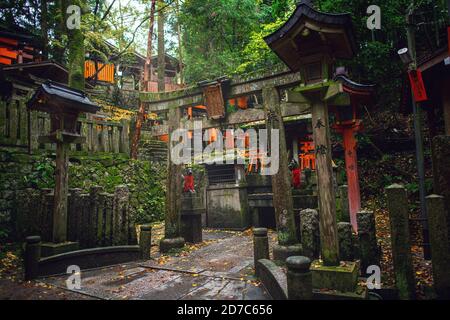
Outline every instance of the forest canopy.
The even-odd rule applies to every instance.
[[[173,56],[182,58],[184,81],[188,84],[225,75],[256,76],[272,70],[285,68],[282,62],[272,53],[262,38],[274,31],[287,20],[296,7],[297,0],[163,0],[166,18],[164,30],[165,51]],[[386,108],[398,106],[403,76],[402,66],[396,53],[398,49],[406,46],[406,15],[414,2],[414,8],[417,38],[430,50],[436,49],[441,45],[437,29],[447,23],[447,10],[445,0],[379,0],[375,1],[361,0],[311,0],[316,9],[325,12],[337,13],[347,12],[351,14],[359,48],[357,56],[351,61],[342,62],[356,81],[377,84],[380,90],[390,93],[381,95],[379,104]],[[121,62],[131,59],[129,53],[136,51],[145,55],[151,0],[80,0],[83,10],[82,28],[84,35],[85,51],[104,61],[114,59]],[[42,39],[44,55],[63,64],[67,62],[67,37],[61,29],[61,7],[68,0],[1,0],[0,26],[10,29],[24,29]],[[381,29],[372,31],[367,28],[367,7],[374,4],[381,8]],[[105,44],[105,40],[115,45],[119,53],[112,54],[111,48]],[[153,41],[153,51],[157,50],[157,41]],[[157,39],[157,32],[153,32],[153,38]]]

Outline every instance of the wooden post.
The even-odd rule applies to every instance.
[[[272,87],[268,87],[262,89],[263,101],[267,122],[267,130],[275,129],[279,130],[279,169],[277,173],[272,176],[273,204],[275,212],[278,236],[278,241],[280,245],[290,245],[297,242],[296,235],[291,184],[291,175],[288,166],[287,149],[286,144],[285,133],[280,104],[279,94],[276,88]]]
[[[351,126],[334,126],[337,132],[341,133],[343,138],[343,144],[345,156],[345,161],[348,190],[348,202],[350,217],[350,221],[355,232],[358,232],[357,219],[357,213],[361,208],[360,187],[359,182],[357,160],[357,143],[355,137],[355,133],[360,129],[360,122]]]
[[[57,148],[56,153],[56,170],[55,191],[54,200],[53,223],[53,242],[58,243],[65,242],[67,239],[67,211],[68,189],[68,151],[70,145],[59,140],[56,144]]]
[[[316,156],[316,164],[319,198],[320,225],[321,245],[321,252],[324,265],[331,266],[335,266],[339,265],[339,247],[337,231],[335,197],[335,190],[333,184],[333,174],[331,158],[331,152],[330,133],[328,115],[328,108],[327,104],[318,99],[312,100],[312,115],[313,133]]]

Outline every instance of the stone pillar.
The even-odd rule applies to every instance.
[[[53,217],[53,235],[52,240],[56,243],[61,243],[67,241],[67,212],[68,202],[67,204],[68,196],[68,170],[69,160],[68,158],[69,144],[58,141],[56,144],[57,148],[56,153],[55,186],[54,206]]]
[[[438,195],[431,195],[427,197],[427,206],[430,240],[432,257],[433,277],[434,287],[437,294],[440,299],[450,299],[450,250],[448,240],[449,231],[447,225],[447,215],[445,209],[445,201],[443,197]]]
[[[361,264],[361,271],[364,275],[368,266],[373,265],[380,266],[380,258],[379,249],[376,236],[375,217],[373,211],[361,211],[357,213],[358,235]]]
[[[96,203],[97,209],[97,215],[96,240],[97,246],[102,247],[100,246],[105,246],[105,211],[106,195],[108,195],[104,192],[100,192],[104,190],[102,189],[97,189],[98,193],[96,195],[97,205]]]
[[[313,300],[312,281],[312,274],[310,270],[311,261],[309,258],[302,256],[292,256],[287,259],[286,262],[288,270],[287,273],[287,280],[288,300]]]
[[[103,213],[103,209],[101,204],[100,206],[100,194],[104,192],[103,187],[99,186],[92,186],[90,190],[89,209],[90,210],[89,217],[89,224],[83,227],[88,229],[88,247],[94,247],[98,245],[98,234],[99,228],[98,224],[100,223],[100,232],[101,232]]]
[[[387,203],[390,217],[391,239],[395,277],[400,299],[415,299],[415,279],[412,261],[410,241],[409,222],[409,215],[407,195],[406,190],[402,185],[396,184],[386,187]]]
[[[253,231],[254,256],[254,260],[255,272],[256,277],[260,277],[259,276],[258,260],[263,259],[270,259],[269,254],[269,249],[268,230],[265,228],[254,228]]]
[[[288,246],[297,243],[296,235],[291,183],[291,174],[288,165],[287,151],[285,133],[280,104],[280,98],[277,89],[273,87],[267,87],[262,90],[264,108],[267,120],[267,130],[275,129],[279,131],[279,150],[272,150],[279,153],[279,169],[276,175],[272,175],[273,205],[275,213],[278,237],[278,242],[280,246]]]
[[[354,257],[354,251],[352,231],[352,227],[351,223],[345,222],[341,222],[337,224],[338,231],[339,245],[340,260],[345,261],[353,261]]]
[[[69,193],[68,216],[68,241],[78,241],[79,239],[80,228],[82,228],[82,206],[80,203],[80,197],[82,190],[78,188],[69,189],[70,195]]]
[[[305,209],[300,212],[300,230],[302,243],[303,255],[313,260],[319,258],[320,252],[320,243],[319,220],[319,215],[317,210],[311,209]]]
[[[147,260],[150,259],[151,241],[151,226],[147,225],[146,226],[142,226],[140,227],[140,231],[139,244],[141,252],[141,256],[143,260]]]
[[[111,246],[113,243],[113,236],[114,216],[113,212],[114,212],[113,208],[114,200],[114,195],[110,194],[105,194],[105,220],[104,224],[105,226],[104,245],[107,246]]]
[[[450,76],[448,75],[444,75],[444,79],[442,79],[442,103],[444,119],[445,127],[445,134],[450,137],[450,92],[448,89],[450,86]]]
[[[41,238],[38,236],[31,236],[26,238],[26,241],[24,258],[25,280],[28,281],[37,278],[39,271],[39,261],[41,257]]]
[[[166,195],[165,233],[165,237],[160,241],[160,252],[165,253],[174,248],[180,248],[184,246],[184,240],[181,236],[180,232],[181,212],[182,178],[182,164],[174,164],[172,156],[173,142],[171,141],[172,133],[177,129],[181,127],[181,109],[178,107],[172,107],[169,109],[168,116],[169,122],[168,127],[170,138],[169,137],[168,160],[168,167]]]
[[[450,231],[450,167],[449,163],[450,155],[450,135],[444,136],[440,135],[433,138],[432,148],[433,162],[434,191],[434,193],[443,196],[445,201],[445,208],[447,215],[447,227]],[[450,241],[450,233],[449,235],[449,243]]]
[[[340,201],[340,217],[339,222],[350,222],[349,200],[348,195],[348,187],[347,185],[343,185],[338,187],[338,193]]]
[[[129,121],[124,119],[120,121],[122,125],[121,135],[120,152],[127,154],[131,153],[130,152],[130,145],[129,136],[130,132],[129,127]]]
[[[320,226],[321,252],[322,261],[325,266],[339,266],[339,245],[338,240],[336,219],[335,192],[333,181],[333,173],[331,157],[331,153],[330,132],[328,114],[328,105],[319,99],[312,100],[312,117],[313,133],[316,157],[316,167],[319,198]]]
[[[128,225],[129,203],[129,191],[127,185],[120,185],[115,188],[113,208],[113,245],[127,245],[128,239]]]
[[[48,189],[41,190],[42,201],[44,205],[43,206],[41,218],[42,223],[41,225],[42,227],[41,231],[42,241],[47,242],[52,241],[53,229],[53,221],[54,193],[52,189]]]
[[[198,243],[202,242],[202,223],[201,218],[202,214],[205,210],[201,196],[198,193],[192,194],[189,192],[183,194],[182,199],[181,222],[180,233],[186,242],[193,243]]]

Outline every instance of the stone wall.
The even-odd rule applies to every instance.
[[[80,189],[70,189],[68,204],[68,224],[67,229],[68,241],[79,242],[80,248],[88,248],[124,245],[133,245],[137,243],[136,238],[135,218],[130,206],[130,194],[127,186],[116,186],[114,194],[105,193],[103,187],[92,187],[89,193],[85,193]],[[53,190],[49,189],[38,190],[30,188],[16,192],[16,206],[13,210],[17,238],[23,239],[32,235],[39,235],[44,242],[51,242],[52,238],[53,212]]]
[[[76,152],[70,152],[69,183],[70,188],[81,188],[81,194],[89,194],[92,187],[99,185],[103,187],[106,193],[113,194],[116,186],[126,184],[129,190],[130,196],[129,205],[138,222],[143,224],[158,221],[163,218],[164,210],[164,189],[166,170],[164,165],[145,161],[130,161],[126,155],[118,154],[88,154]],[[30,188],[37,192],[46,192],[54,186],[54,152],[50,150],[31,155],[21,148],[10,148],[0,147],[0,240],[22,240],[23,233],[17,231],[17,221],[18,195]],[[44,203],[41,198],[35,195],[30,198],[36,209]],[[28,199],[28,195],[21,198]]]

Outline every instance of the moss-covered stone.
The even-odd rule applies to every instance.
[[[314,289],[322,289],[335,290],[343,292],[353,292],[356,288],[358,277],[358,264],[355,262],[341,262],[339,266],[325,266],[321,260],[316,260],[312,262],[311,267],[313,286]]]

